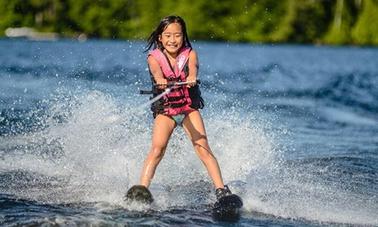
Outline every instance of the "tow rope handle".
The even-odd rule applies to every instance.
[[[186,85],[192,83],[190,82],[169,82],[167,85],[167,87],[181,86]],[[140,90],[140,92],[139,90],[140,94],[153,94],[153,90]],[[196,84],[200,84],[201,82],[200,80],[196,80]],[[153,84],[154,87],[158,85],[157,84]]]

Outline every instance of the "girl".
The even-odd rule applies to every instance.
[[[154,122],[152,140],[152,146],[145,160],[140,179],[140,186],[148,188],[154,175],[157,166],[162,159],[174,128],[178,125],[182,126],[192,143],[197,154],[205,166],[211,178],[216,189],[216,195],[217,199],[231,194],[230,190],[224,185],[218,163],[209,146],[203,121],[199,109],[203,108],[203,103],[197,83],[198,63],[197,54],[192,48],[188,37],[184,20],[178,16],[169,16],[162,19],[157,27],[149,37],[146,51],[150,51],[147,59],[152,81],[155,85],[153,91],[155,97],[163,92],[168,85],[173,82],[188,82],[188,84],[183,86],[174,86],[169,93],[165,95],[151,106],[154,118]]]

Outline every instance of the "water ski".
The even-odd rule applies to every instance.
[[[145,186],[141,185],[134,185],[127,191],[126,196],[126,201],[133,201],[149,204],[153,202],[153,198],[151,192]]]
[[[242,199],[238,196],[234,194],[230,194],[232,195],[227,195],[223,197],[222,197],[213,205],[212,212],[214,219],[222,221],[232,221],[230,222],[238,221],[240,216],[240,209],[243,205]]]

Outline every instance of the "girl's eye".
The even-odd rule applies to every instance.
[[[162,35],[166,38],[169,38],[173,36],[176,38],[180,38],[184,35],[181,33],[172,33],[174,34],[170,33],[166,33]]]

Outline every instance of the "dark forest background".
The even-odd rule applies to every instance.
[[[160,1],[150,0],[0,0],[0,35],[4,36],[5,29],[9,27],[30,27],[42,32],[53,32],[58,33],[60,37],[76,37],[83,34],[91,38],[124,39],[146,39],[162,17],[173,14],[182,16],[186,21],[190,38],[196,40],[209,40],[243,42],[280,43],[297,43],[371,45],[378,45],[378,0],[180,0],[164,0]]]

